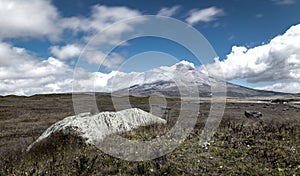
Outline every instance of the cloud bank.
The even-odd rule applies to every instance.
[[[227,55],[226,59],[222,61],[216,60],[216,62],[219,62],[227,80],[231,80],[239,78],[245,79],[249,82],[254,83],[270,81],[278,82],[286,80],[292,81],[294,83],[278,83],[274,85],[270,86],[262,87],[257,88],[264,88],[270,90],[280,91],[287,92],[300,92],[300,87],[294,86],[290,87],[290,85],[299,85],[300,75],[300,23],[291,27],[283,34],[279,35],[274,38],[268,43],[257,47],[249,48],[242,46],[233,46],[231,53]],[[218,68],[215,64],[210,64],[205,66],[206,69],[209,69],[213,74]]]
[[[67,92],[69,93],[73,91],[73,84],[75,88],[75,91],[84,92],[110,92],[136,85],[141,85],[147,83],[151,83],[159,81],[173,81],[180,78],[191,83],[197,81],[204,83],[209,84],[209,81],[205,75],[197,70],[193,64],[186,61],[182,61],[172,66],[168,67],[166,66],[157,68],[144,72],[135,72],[127,73],[116,71],[112,71],[108,73],[94,72],[90,72],[77,66],[75,81],[74,78],[74,72],[73,68],[58,59],[51,57],[47,59],[40,59],[31,54],[23,48],[17,48],[5,43],[0,43],[0,57],[5,65],[0,65],[0,91],[1,95],[29,95],[45,93],[62,93]],[[2,58],[10,58],[7,60]]]
[[[2,63],[0,66],[0,95],[30,95],[44,93],[55,93],[72,92],[73,76],[74,69],[62,61],[52,57],[45,59],[40,59],[31,54],[23,48],[17,48],[5,43],[0,43],[0,62]],[[117,73],[113,72],[107,74],[98,72],[90,72],[81,68],[78,68],[77,73],[77,86],[80,90],[90,92],[95,90],[104,91],[108,91],[106,86],[109,79]]]

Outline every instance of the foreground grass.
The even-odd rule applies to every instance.
[[[252,126],[245,126],[241,124],[228,123],[219,128],[207,149],[199,145],[199,137],[201,133],[201,129],[195,129],[183,143],[176,149],[172,152],[162,157],[150,161],[138,162],[134,162],[126,161],[112,157],[94,148],[81,145],[80,142],[73,139],[57,138],[51,141],[52,145],[36,152],[28,153],[21,152],[8,155],[4,161],[0,163],[0,175],[289,175],[300,175],[300,135],[299,127],[292,124],[272,124],[263,123]],[[133,140],[138,139],[148,140],[159,134],[157,132],[157,127],[142,128],[123,135]]]

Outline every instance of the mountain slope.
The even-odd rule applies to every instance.
[[[179,97],[181,96],[185,97],[190,95],[190,92],[180,92],[178,88],[175,83],[176,82],[165,81],[167,82],[162,81],[158,81],[158,82],[140,85],[135,85],[128,88],[123,89],[113,92],[114,95],[119,95],[117,96],[126,95],[130,94],[128,95],[136,96],[140,97],[149,96],[153,94],[161,94],[168,97]],[[229,83],[227,83],[226,86],[227,91],[226,94],[229,97],[245,97],[264,96],[285,95],[285,93],[275,92],[271,91],[257,90],[237,85]],[[199,94],[200,97],[210,97],[211,95],[211,86],[209,85],[204,84],[202,85],[197,85]]]
[[[113,91],[112,91],[114,95],[123,95],[144,96],[148,96],[156,93],[161,94],[165,96],[172,97],[178,97],[182,96],[184,97],[193,95],[198,90],[192,89],[194,87],[198,87],[199,96],[204,97],[208,97],[212,95],[212,91],[211,90],[212,86],[217,87],[220,80],[210,77],[199,70],[195,68],[193,64],[186,61],[182,61],[170,67],[161,67],[150,70],[146,72],[138,73],[133,73],[117,75],[114,79],[109,80]],[[264,96],[283,95],[284,93],[275,92],[271,91],[257,90],[233,84],[226,82],[226,93],[228,97],[243,97]],[[180,86],[185,87],[185,89],[181,89]],[[188,90],[187,86],[192,88]]]

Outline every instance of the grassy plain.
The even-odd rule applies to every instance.
[[[266,100],[260,101],[254,99],[246,100],[229,99],[227,103],[224,116],[218,129],[207,148],[203,148],[199,143],[199,138],[210,110],[210,101],[201,101],[197,124],[191,134],[172,152],[155,160],[136,162],[126,161],[112,157],[90,146],[85,146],[80,139],[69,136],[56,136],[38,150],[28,153],[25,150],[40,134],[52,124],[74,113],[73,109],[72,98],[71,94],[57,94],[55,95],[37,95],[30,97],[22,97],[12,96],[0,97],[0,175],[122,175],[289,175],[300,175],[300,108],[291,104],[273,104]],[[168,99],[169,113],[162,116],[168,120],[167,126],[157,126],[143,127],[121,135],[132,140],[148,140],[164,134],[175,124],[180,108],[180,99]],[[110,95],[104,94],[96,95],[99,111],[114,111]],[[150,112],[149,98],[130,97],[130,105]],[[262,112],[263,116],[261,119],[249,119],[244,116],[244,110],[254,110]]]

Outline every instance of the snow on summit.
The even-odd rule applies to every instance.
[[[119,72],[107,81],[107,87],[114,91],[121,89],[130,87],[136,85],[141,85],[153,83],[161,81],[166,81],[170,82],[179,81],[183,81],[186,83],[208,84],[209,86],[209,81],[207,76],[203,73],[198,70],[194,65],[194,64],[187,61],[181,61],[169,67],[167,66],[163,66],[156,68],[143,72],[135,72],[127,73]]]

